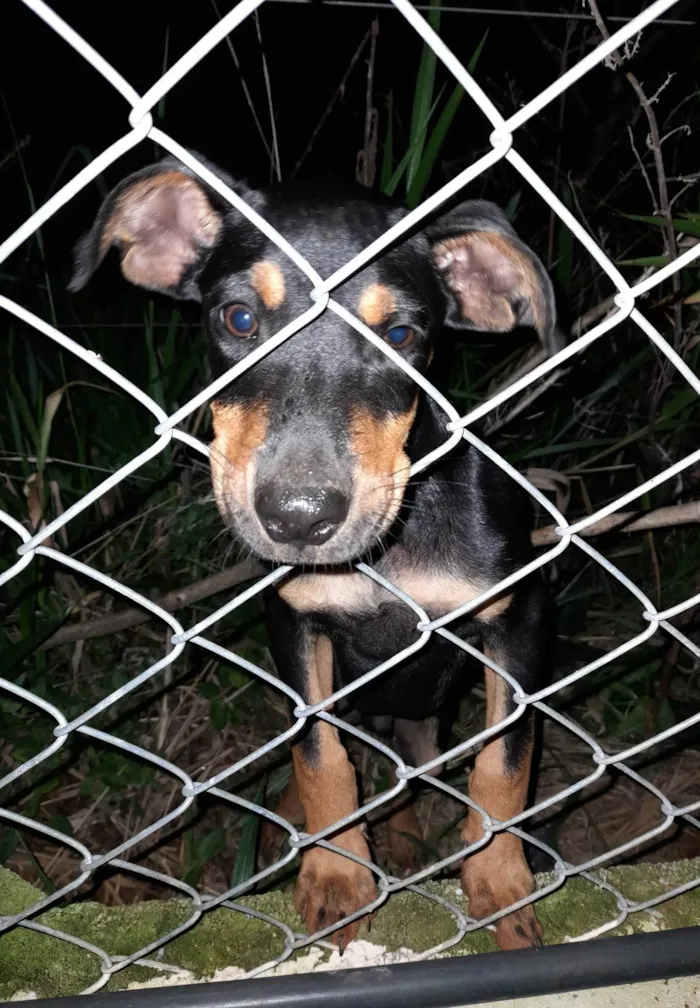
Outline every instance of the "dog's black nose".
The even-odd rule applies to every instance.
[[[338,490],[331,488],[310,487],[310,488],[277,490],[267,489],[256,495],[256,511],[268,535],[276,542],[285,543],[297,542],[306,545],[320,545],[329,539],[346,517],[348,509],[348,499]]]

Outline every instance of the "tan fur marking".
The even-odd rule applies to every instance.
[[[285,582],[279,589],[279,594],[288,604],[298,611],[324,611],[330,608],[339,608],[345,611],[355,611],[363,609],[372,602],[372,581],[364,575],[359,573],[333,574],[299,575]]]
[[[304,823],[304,811],[300,798],[295,774],[292,770],[289,780],[275,808],[275,813],[294,826],[302,827]],[[271,820],[265,819],[261,826],[259,847],[263,864],[270,864],[279,854],[281,841],[288,836],[287,832]]]
[[[418,394],[407,413],[377,419],[365,410],[356,410],[350,425],[350,447],[357,459],[354,472],[354,492],[352,505],[347,520],[349,525],[355,522],[370,521],[376,528],[377,534],[381,534],[391,524],[399,510],[410,469],[410,461],[404,449],[418,406]]]
[[[283,303],[285,299],[285,280],[281,268],[274,262],[267,260],[262,260],[253,264],[250,273],[251,286],[261,299],[266,308],[273,310],[278,309]]]
[[[396,463],[403,457],[403,448],[414,419],[417,407],[417,397],[412,407],[408,412],[398,415],[391,414],[379,419],[364,411],[356,411],[351,424],[350,441],[351,450],[357,455],[361,467],[364,472],[388,477],[395,471]]]
[[[233,497],[241,507],[247,506],[248,497],[247,488],[251,480],[255,451],[264,443],[267,432],[267,407],[263,404],[254,405],[224,404],[213,402],[211,407],[213,427],[215,436],[210,449],[210,460],[213,488],[219,509],[225,517],[229,509],[228,503]]]
[[[478,244],[486,244],[494,249],[510,263],[517,275],[518,283],[509,293],[528,299],[532,312],[534,325],[540,335],[544,333],[540,287],[535,269],[531,261],[504,236],[491,231],[472,231],[459,236],[447,239],[436,246],[435,255],[439,265],[440,256],[465,246],[473,246],[478,257]],[[485,331],[509,331],[515,326],[515,315],[504,290],[472,287],[470,291],[469,316],[475,326],[482,326]]]
[[[494,740],[487,743],[477,756],[474,769],[470,777],[469,790],[470,796],[492,816],[502,821],[510,818],[524,808],[530,776],[531,743],[521,764],[514,772],[509,772],[506,766],[506,752],[503,737],[498,735]],[[511,687],[501,676],[485,665],[484,669],[486,693],[486,725],[490,727],[502,721],[506,715],[506,699]],[[480,817],[471,813],[464,833],[469,833],[469,842],[474,842],[482,833]],[[518,839],[507,833],[498,835],[495,840],[509,841]],[[484,653],[498,661],[491,649],[485,648]],[[493,841],[486,850],[495,845]]]
[[[498,832],[485,847],[466,859],[462,867],[462,885],[468,895],[470,915],[480,919],[534,892],[534,882],[525,858],[521,839],[508,832]],[[504,738],[499,736],[486,744],[477,757],[469,782],[469,796],[494,818],[504,822],[525,809],[531,769],[532,741],[530,737],[524,757],[515,772],[507,768]],[[532,911],[526,907],[497,922],[497,939],[501,948],[525,947],[537,943],[539,927]],[[511,687],[496,673],[485,665],[486,703],[486,722],[489,727],[505,718],[507,692]],[[483,837],[481,816],[470,810],[462,834],[464,843],[474,843]],[[498,661],[498,656],[486,649],[484,653]]]
[[[361,573],[300,574],[285,582],[279,590],[281,597],[297,611],[323,612],[332,609],[339,609],[345,612],[359,612],[375,609],[383,602],[396,597]],[[452,578],[445,575],[431,575],[413,569],[388,567],[382,571],[390,581],[424,608],[439,615],[452,611],[481,594],[486,589],[463,579]],[[504,613],[512,601],[512,595],[506,595],[487,602],[474,614],[474,618],[487,622]]]
[[[276,814],[295,825],[302,825],[304,822],[304,812],[300,797],[296,778],[293,771],[285,788],[275,809]]]
[[[389,287],[379,283],[373,283],[366,288],[362,294],[358,306],[358,313],[361,319],[369,326],[376,327],[388,319],[396,310],[396,297]]]
[[[465,579],[452,577],[444,574],[431,574],[420,570],[402,569],[391,580],[423,608],[442,611],[446,613],[458,608],[484,592],[488,586],[480,586]],[[513,595],[506,595],[490,600],[472,615],[476,618],[486,622],[502,614],[509,607]]]
[[[340,741],[337,728],[320,719],[317,725],[318,751],[314,766],[303,759],[299,745],[293,748],[295,773],[300,797],[306,813],[307,832],[315,832],[348,814],[357,806],[357,791],[354,771],[350,763],[345,749]],[[319,636],[312,645],[308,656],[306,696],[311,704],[318,703],[333,692],[333,660],[332,645],[328,637]]]
[[[294,771],[305,816],[307,833],[315,833],[358,809],[358,797],[355,773],[335,727],[319,719],[315,729],[317,742],[314,763],[305,761],[301,745],[294,746],[292,751]],[[323,927],[370,903],[376,895],[374,879],[370,871],[345,857],[315,846],[303,855],[302,866],[295,891],[295,901],[309,931]],[[307,697],[312,704],[332,693],[332,645],[328,638],[320,636],[312,646],[308,658]],[[329,837],[333,844],[369,860],[369,849],[360,825],[355,825]],[[360,923],[354,922],[332,936],[341,945],[356,935]]]

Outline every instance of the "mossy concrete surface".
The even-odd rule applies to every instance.
[[[285,946],[280,929],[235,911],[219,908],[205,913],[194,927],[169,942],[156,956],[164,962],[189,970],[195,978],[207,978],[217,970],[233,965],[247,970],[276,958]],[[95,955],[65,941],[18,926],[0,937],[0,1000],[8,1000],[20,990],[42,997],[77,994],[100,978],[100,960]],[[128,956],[176,928],[192,915],[188,900],[173,899],[113,908],[85,901],[54,909],[32,918],[36,922],[90,942],[113,956]],[[407,892],[394,895],[375,915],[370,934],[360,934],[391,952],[404,948],[420,952],[444,942],[455,934],[455,918],[446,908],[419,895]],[[619,912],[614,895],[581,878],[574,878],[538,903],[538,915],[543,927],[546,944],[555,944],[587,932],[615,918]],[[616,868],[599,874],[631,900],[646,900],[700,877],[700,859],[673,863]],[[616,933],[657,930],[700,924],[700,887],[647,911],[630,915]],[[38,890],[9,871],[0,867],[0,915],[11,915],[32,906],[42,897]],[[295,931],[303,930],[288,892],[270,892],[241,901],[289,925]],[[468,954],[496,949],[489,931],[475,932],[447,951],[447,955]],[[117,990],[156,974],[148,967],[132,966],[114,974],[106,990]],[[427,884],[424,888],[467,910],[456,880]],[[552,877],[538,876],[538,887],[547,886]]]

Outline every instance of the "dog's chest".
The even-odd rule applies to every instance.
[[[353,705],[369,713],[416,718],[424,717],[445,702],[455,682],[464,680],[463,667],[468,655],[436,633],[425,639],[418,627],[424,611],[430,619],[453,611],[480,594],[487,586],[406,563],[398,552],[385,557],[376,571],[420,607],[419,611],[369,576],[360,572],[301,574],[286,582],[279,593],[287,603],[312,618],[320,631],[333,640],[336,685],[346,684],[387,662],[392,662],[378,681],[365,685],[358,695],[353,694]],[[477,620],[490,617],[508,604],[509,599],[499,598],[480,610],[477,619],[458,619],[450,627],[463,639],[477,646],[482,634]],[[390,660],[400,655],[399,663]]]
[[[401,597],[367,574],[359,571],[352,572],[301,574],[286,582],[280,589],[280,596],[297,611],[337,617],[341,622],[370,620],[387,612],[388,607],[398,606],[410,613],[410,606]],[[480,595],[488,586],[454,574],[409,562],[400,554],[390,555],[376,566],[377,573],[427,613],[430,618],[436,618],[456,609]],[[495,614],[494,609],[500,606],[503,600],[498,600],[479,613],[483,618]],[[416,621],[420,620],[419,614],[414,612]]]

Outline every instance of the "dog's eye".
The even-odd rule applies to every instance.
[[[406,347],[413,341],[415,334],[414,329],[404,326],[396,326],[391,329],[385,334],[384,338],[390,345],[396,349],[400,349]]]
[[[222,319],[228,331],[235,336],[245,338],[249,338],[255,334],[258,328],[258,321],[254,313],[248,309],[245,305],[239,304],[234,304],[226,307],[222,313]]]

